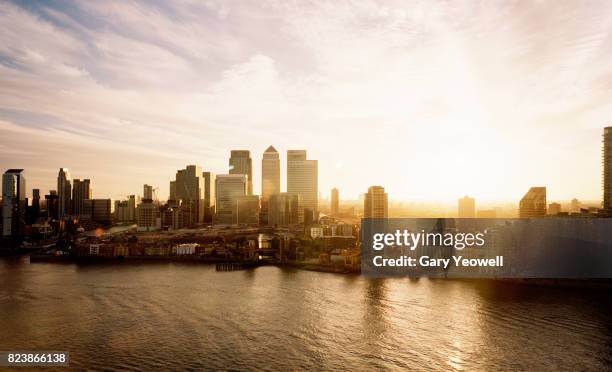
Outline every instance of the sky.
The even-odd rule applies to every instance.
[[[309,158],[319,160],[319,190],[324,197],[334,185],[340,189],[341,198],[355,199],[371,185],[384,185],[391,199],[450,201],[467,194],[479,200],[518,200],[530,186],[547,186],[549,200],[601,199],[601,139],[603,128],[612,124],[612,1],[288,1],[78,1],[0,2],[0,169],[25,168],[29,188],[55,189],[58,168],[68,167],[73,178],[92,178],[94,197],[120,199],[129,194],[141,194],[144,182],[159,187],[159,197],[165,199],[176,170],[192,163],[219,174],[227,173],[230,149],[250,149],[254,168],[254,192],[261,191],[261,154],[271,144],[281,153],[282,186],[285,190],[286,150],[307,149]]]

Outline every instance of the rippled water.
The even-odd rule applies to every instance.
[[[71,367],[145,370],[174,368],[279,369],[321,369],[362,370],[366,369],[507,370],[603,370],[612,368],[612,305],[607,292],[599,292],[520,286],[488,282],[472,282],[395,279],[373,280],[360,277],[262,267],[250,271],[215,272],[214,266],[163,263],[99,265],[51,264],[29,264],[27,258],[0,259],[0,350],[66,350],[71,352]]]

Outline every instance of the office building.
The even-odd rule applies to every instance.
[[[111,199],[84,199],[82,206],[81,219],[94,221],[101,223],[109,223],[111,220]]]
[[[136,201],[135,195],[130,195],[127,200],[115,200],[114,208],[115,220],[122,222],[130,222],[136,220]]]
[[[2,235],[5,237],[13,237],[23,235],[25,224],[27,202],[25,190],[26,190],[26,181],[23,169],[9,169],[3,174],[2,183],[2,213],[3,231]]]
[[[262,160],[262,188],[261,197],[262,205],[265,205],[268,201],[271,195],[277,194],[281,192],[280,187],[280,161],[279,154],[273,146],[269,146],[264,152]]]
[[[204,222],[205,212],[205,202],[204,197],[205,193],[204,180],[204,176],[201,167],[194,165],[189,165],[184,169],[177,171],[175,182],[175,194],[173,200],[180,201],[182,206],[189,209],[190,221],[189,225],[193,225]]]
[[[58,208],[58,215],[60,219],[71,214],[72,213],[71,206],[72,187],[71,182],[71,177],[68,168],[60,168],[57,179]]]
[[[339,211],[339,190],[336,188],[332,188],[331,193],[330,213],[333,217],[334,216],[338,215]]]
[[[309,210],[309,214],[313,215],[313,220],[317,220],[318,210],[318,164],[317,160],[308,160],[306,150],[287,150],[287,193],[292,194],[297,194],[301,196],[300,217],[300,222],[304,222],[305,210]]]
[[[268,202],[268,219],[267,224],[271,226],[287,226],[297,224],[299,223],[299,213],[301,201],[301,197],[297,194],[281,193],[271,195]]]
[[[81,215],[83,208],[83,201],[92,198],[92,194],[91,181],[88,179],[79,180],[81,179],[74,179],[72,187],[72,210],[75,215]]]
[[[364,218],[388,218],[388,196],[383,186],[373,186],[369,187],[364,199]]]
[[[41,205],[40,190],[41,189],[33,189],[32,192],[31,216],[31,222],[35,222],[40,216]]]
[[[240,196],[236,198],[235,219],[234,223],[240,224],[253,225],[259,225],[260,201],[259,195],[246,195],[244,196]]]
[[[546,187],[531,187],[527,193],[523,197],[520,201],[519,208],[519,217],[524,218],[537,217],[541,217],[546,215],[546,209],[547,205],[546,198]]]
[[[146,200],[153,200],[153,187],[149,185],[145,184],[143,187],[143,199]]]
[[[45,201],[47,213],[47,217],[51,219],[58,219],[59,217],[59,198],[56,190],[50,190],[49,194],[45,195]]]
[[[612,213],[612,126],[609,126],[605,128],[604,127],[602,156],[603,164],[603,209],[608,213]]]
[[[161,216],[159,207],[153,203],[152,196],[152,187],[145,184],[143,188],[143,198],[136,209],[136,213],[137,231],[153,231],[161,229]]]
[[[227,225],[236,223],[237,219],[236,212],[236,204],[238,198],[246,196],[247,190],[248,176],[244,174],[227,174],[223,175],[217,175],[215,180],[216,202],[216,211],[214,219],[214,223],[217,224]]]
[[[468,196],[464,196],[458,200],[458,218],[472,218],[476,217],[475,199]]]
[[[210,172],[206,171],[208,172],[203,172],[204,186],[204,223],[212,223],[215,212],[216,195],[215,192],[215,173]]]
[[[241,174],[247,176],[247,195],[252,195],[253,191],[253,186],[252,182],[253,178],[252,173],[252,161],[250,157],[250,152],[247,150],[231,150],[231,156],[229,160],[229,174]]]

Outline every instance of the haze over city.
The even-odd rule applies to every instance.
[[[480,200],[518,200],[531,185],[547,186],[549,199],[601,200],[601,129],[612,121],[612,106],[609,97],[612,81],[611,3],[543,2],[465,2],[453,4],[428,1],[405,3],[363,1],[323,3],[272,1],[259,2],[193,1],[134,3],[118,2],[0,2],[0,169],[26,168],[29,188],[54,189],[58,167],[68,167],[75,178],[92,178],[95,197],[121,198],[140,191],[144,182],[159,187],[160,198],[166,198],[174,171],[192,163],[218,173],[227,173],[230,149],[250,149],[253,160],[254,193],[260,193],[261,155],[270,144],[280,151],[284,173],[287,149],[308,149],[308,158],[319,160],[319,188],[325,197],[331,187],[339,187],[343,198],[355,198],[372,184],[383,184],[392,199],[455,200],[466,193]]]

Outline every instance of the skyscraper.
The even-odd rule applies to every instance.
[[[333,216],[338,215],[339,209],[339,190],[336,188],[332,188],[331,193],[331,197],[330,214]]]
[[[547,202],[546,199],[546,187],[531,187],[527,193],[523,197],[520,201],[519,208],[519,217],[523,218],[536,217],[541,217],[546,215]]]
[[[57,182],[58,204],[58,217],[62,218],[72,213],[71,206],[71,179],[69,171],[67,168],[60,168],[58,175]]]
[[[369,187],[364,199],[364,218],[388,218],[388,196],[383,186],[373,186]]]
[[[306,150],[287,150],[287,192],[290,194],[296,194],[300,195],[302,202],[300,209],[300,222],[304,222],[304,210],[308,210],[310,215],[311,213],[315,220],[318,213],[318,164],[317,160],[307,160],[307,155]]]
[[[612,126],[607,126],[609,127],[604,128],[603,141],[603,147],[602,151],[603,163],[603,209],[608,212],[612,214]]]
[[[215,211],[216,196],[215,189],[215,173],[206,171],[208,172],[203,172],[204,186],[204,222],[208,223],[212,223],[213,218]]]
[[[92,194],[91,181],[88,179],[81,180],[76,178],[73,182],[72,193],[72,209],[74,214],[79,215],[82,213],[83,207],[83,201],[87,200],[92,198]]]
[[[262,183],[261,200],[264,205],[267,203],[271,195],[280,193],[280,163],[279,154],[273,146],[269,146],[264,152],[262,160]]]
[[[25,192],[26,188],[26,182],[23,169],[9,169],[3,174],[2,181],[2,202],[3,236],[7,237],[12,236],[18,236],[23,234],[25,222],[26,203],[27,203]]]
[[[237,223],[236,212],[236,206],[238,198],[246,196],[247,188],[248,176],[244,174],[226,174],[224,175],[217,175],[215,180],[216,198],[216,212],[214,220],[214,224],[228,224],[226,225]]]
[[[252,161],[250,157],[250,152],[247,150],[231,150],[231,156],[229,160],[229,174],[242,174],[247,176],[247,195],[252,195],[253,190],[252,183]]]
[[[189,212],[188,224],[191,225],[204,222],[205,212],[204,204],[205,206],[204,193],[205,195],[204,176],[200,166],[193,165],[189,165],[184,169],[177,171],[175,183],[175,197],[177,201],[181,201],[184,212]]]
[[[458,218],[473,218],[476,216],[475,199],[468,196],[464,196],[463,198],[458,199]]]

